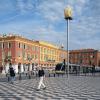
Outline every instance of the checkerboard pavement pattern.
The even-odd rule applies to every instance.
[[[69,78],[66,77],[68,76],[61,76],[59,77],[46,77],[45,79],[45,83],[47,87],[46,90],[41,89],[40,91],[36,91],[36,90],[38,83],[39,79],[38,78],[24,80],[18,81],[20,80],[15,81],[14,84],[10,84],[9,82],[0,82],[0,100],[100,100],[100,77],[88,76],[69,76]]]

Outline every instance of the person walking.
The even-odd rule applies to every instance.
[[[15,79],[15,72],[12,66],[10,68],[9,66],[9,70],[11,81],[10,79],[11,83],[12,84],[13,84]]]
[[[40,78],[37,90],[38,92],[40,89],[42,85],[44,90],[45,88],[46,90],[46,87],[44,83],[43,82],[45,75],[44,71],[42,67],[42,65],[39,69],[38,74],[39,78]]]

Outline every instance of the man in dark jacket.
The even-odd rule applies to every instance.
[[[9,71],[11,79],[11,83],[13,84],[15,79],[15,72],[12,66],[11,68],[10,66]]]
[[[40,79],[39,84],[37,90],[40,90],[42,84],[44,90],[45,88],[46,90],[46,87],[43,82],[45,74],[43,69],[42,66],[41,66],[38,72],[38,75]]]

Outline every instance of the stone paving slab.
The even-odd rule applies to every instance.
[[[11,84],[8,82],[0,82],[0,100],[100,100],[100,77],[96,77],[78,76],[70,76],[68,79],[67,76],[62,77],[62,76],[60,77],[46,77],[45,79],[45,83],[47,87],[47,89],[45,90],[41,89],[40,91],[36,91],[37,86],[38,84],[39,78],[35,79],[22,80],[20,81],[18,80],[13,83],[15,84]]]

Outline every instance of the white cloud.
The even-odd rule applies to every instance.
[[[17,0],[17,8],[19,9],[20,13],[24,14],[29,11],[34,11],[38,5],[38,0],[26,0],[28,1],[21,0]]]
[[[100,40],[99,42],[100,38],[99,31],[100,33],[99,28],[100,30],[99,26],[100,24],[97,23],[99,23],[98,20],[94,20],[93,18],[86,18],[88,19],[84,19],[80,22],[76,24],[77,23],[73,23],[70,27],[70,45],[71,43],[70,48],[77,48],[75,49],[82,48],[99,48]]]
[[[51,0],[46,1],[48,2],[43,2],[42,5],[39,5],[38,9],[43,17],[49,21],[53,21],[52,22],[56,21],[61,20],[61,18],[65,15],[63,14],[64,6],[65,6],[64,1],[60,2],[62,1],[58,1],[56,0],[52,2]]]

